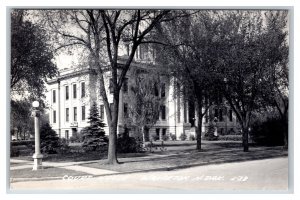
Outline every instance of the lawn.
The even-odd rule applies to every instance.
[[[46,155],[43,161],[64,163],[62,162],[91,161],[77,164],[86,167],[111,170],[122,173],[143,171],[164,170],[173,170],[195,166],[236,162],[287,156],[288,152],[283,150],[282,146],[274,147],[267,147],[251,146],[249,152],[243,152],[240,142],[203,141],[201,151],[195,150],[196,146],[195,141],[189,142],[170,142],[166,142],[164,151],[159,150],[160,142],[154,143],[159,147],[153,152],[134,153],[122,154],[118,154],[118,161],[121,163],[117,165],[106,165],[107,152],[92,152],[84,153],[75,152],[62,155],[58,154]],[[86,175],[85,173],[59,168],[53,168],[51,167],[37,172],[30,169],[11,170],[11,178],[22,178],[57,177],[62,177],[65,175],[76,175],[74,176]],[[19,157],[16,159],[23,159],[32,160],[31,156],[23,157]],[[21,164],[12,163],[11,166],[17,166]]]
[[[119,157],[120,164],[111,166],[106,164],[105,160],[95,161],[96,162],[82,164],[83,166],[111,170],[121,172],[149,171],[156,170],[171,170],[195,166],[211,164],[217,164],[235,162],[239,162],[253,160],[263,159],[287,156],[289,152],[282,150],[282,147],[252,147],[249,152],[243,152],[241,148],[231,147],[232,148],[214,149],[207,149],[200,152],[196,150],[174,151],[167,151],[163,153],[159,154],[159,153],[148,154],[143,157],[129,157],[125,158]]]

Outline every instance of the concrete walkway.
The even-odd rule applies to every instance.
[[[68,170],[72,170],[89,174],[97,176],[104,175],[113,174],[117,173],[117,172],[109,170],[93,168],[92,167],[88,167],[80,166],[82,164],[97,162],[98,161],[83,161],[81,162],[65,162],[61,163],[55,162],[43,162],[43,167],[46,168],[52,167],[68,169]],[[19,165],[15,166],[10,166],[10,170],[15,170],[32,168],[33,166],[33,162],[31,161],[22,160],[14,159],[10,159],[11,164],[12,163],[16,163]]]
[[[69,162],[43,162],[43,167],[47,168],[50,167],[55,167],[67,169],[86,173],[93,175],[99,175],[114,174],[119,172],[108,170],[81,166],[79,165],[85,164],[98,162],[101,160],[92,160],[94,161],[89,161]],[[10,170],[16,170],[32,168],[33,166],[33,161],[14,159],[10,159],[10,163],[13,164],[19,164],[16,166],[10,166]],[[179,154],[168,154],[166,155],[153,155],[145,157],[138,157],[134,158],[137,161],[146,159],[159,158],[157,157],[163,158],[161,157],[175,156]],[[132,159],[132,158],[119,158],[120,163],[121,162],[125,162]],[[183,154],[188,154],[186,153],[180,153]]]

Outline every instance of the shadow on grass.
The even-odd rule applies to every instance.
[[[160,157],[155,157],[155,155],[150,157],[132,158],[128,157],[121,160],[123,164],[119,165],[111,165],[106,166],[98,162],[86,164],[81,164],[85,166],[96,168],[107,169],[123,173],[147,172],[156,171],[166,171],[175,170],[179,169],[212,164],[219,164],[248,161],[272,158],[283,157],[288,155],[287,151],[283,151],[281,147],[252,147],[249,152],[243,152],[241,148],[236,148],[206,149],[200,152],[196,150],[188,150],[184,152],[176,154],[167,155]]]

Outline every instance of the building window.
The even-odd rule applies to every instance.
[[[128,78],[125,78],[123,84],[123,92],[127,93],[128,91]]]
[[[232,114],[232,110],[229,110],[229,119],[231,123],[233,121]]]
[[[157,141],[159,139],[160,133],[160,129],[158,128],[156,128],[156,135]]]
[[[85,82],[82,82],[81,85],[81,97],[85,97]]]
[[[162,135],[165,136],[166,136],[166,132],[167,130],[168,129],[164,128],[162,130]]]
[[[56,110],[53,110],[53,123],[56,123]]]
[[[221,108],[219,111],[219,121],[223,121],[223,110]]]
[[[82,106],[82,121],[86,120],[85,119],[85,106]]]
[[[187,106],[185,102],[184,105],[184,123],[187,123]]]
[[[66,140],[69,140],[69,130],[65,130],[65,136]]]
[[[69,86],[65,86],[65,92],[66,100],[70,99],[69,98]]]
[[[53,97],[52,95],[53,99],[53,103],[56,103],[56,92],[57,91],[53,90]]]
[[[155,83],[154,86],[154,94],[155,96],[159,96],[159,91],[158,90],[157,83]]]
[[[113,92],[113,79],[111,77],[109,83],[109,89],[111,95]]]
[[[73,84],[73,98],[76,99],[77,97],[77,88],[76,84]]]
[[[162,105],[164,106],[161,106],[161,119],[164,120],[166,119],[166,106]]]
[[[100,118],[103,119],[104,119],[104,105],[100,105]]]
[[[124,103],[124,111],[123,109],[124,114],[124,118],[128,118],[128,104],[126,103]]]
[[[74,116],[74,122],[78,121],[77,120],[77,107],[75,107],[73,108]]]
[[[139,45],[135,53],[136,59],[139,59],[139,50],[140,46]]]
[[[161,89],[161,97],[165,97],[165,84],[162,84]]]
[[[69,122],[69,108],[66,108],[66,122]]]

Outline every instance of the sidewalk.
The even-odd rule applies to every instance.
[[[70,176],[74,177],[83,176],[97,177],[102,176],[122,174],[127,174],[140,172],[167,171],[198,166],[216,164],[239,162],[254,160],[261,160],[269,158],[284,157],[288,156],[288,152],[282,150],[282,147],[251,147],[249,152],[243,152],[241,148],[235,147],[221,147],[217,144],[198,152],[196,149],[184,150],[181,147],[179,150],[165,151],[145,154],[141,156],[134,155],[126,157],[119,157],[118,160],[121,164],[117,165],[107,165],[105,160],[77,161],[76,162],[48,161],[43,162],[44,170],[32,171],[33,161],[23,160],[15,158],[10,160],[10,174],[11,182],[34,180],[44,180],[61,179],[66,176]]]
[[[43,162],[43,170],[36,171],[32,171],[33,165],[33,161],[23,160],[14,158],[10,160],[11,182],[23,181],[36,180],[51,180],[62,179],[66,175],[70,174],[73,176],[83,176],[81,175],[87,176],[98,177],[96,176],[111,175],[120,173],[124,173],[123,172],[97,168],[84,166],[84,165],[93,164],[101,162],[100,160],[72,162]],[[55,172],[56,171],[58,175],[54,176],[36,177],[36,175],[40,173],[45,174],[42,172],[50,169]],[[171,153],[167,155],[157,155],[147,156],[147,159],[151,159],[167,157],[177,155]],[[141,161],[145,159],[145,157],[134,157],[129,160]],[[15,174],[14,171],[22,171],[27,174]],[[120,158],[119,160],[127,162],[129,158]],[[60,171],[61,169],[64,169],[61,174]],[[28,177],[31,173],[33,177]],[[24,175],[25,177],[21,176]]]
[[[11,167],[10,165],[11,177],[11,182],[21,181],[34,180],[45,180],[62,179],[64,175],[80,176],[84,175],[87,176],[94,176],[109,175],[117,173],[117,172],[109,170],[104,169],[100,169],[89,167],[80,166],[83,164],[87,164],[95,161],[77,162],[68,162],[64,163],[50,162],[43,162],[43,170],[36,171],[32,171],[33,163],[32,161],[21,160],[15,159],[10,159]],[[38,174],[42,174],[41,175],[45,174],[43,172],[48,172],[46,171],[54,172],[58,175],[54,176],[36,177],[34,177]],[[19,174],[13,173],[17,171],[23,171],[28,174],[24,176],[23,176]],[[31,174],[34,175],[31,177],[27,177]]]

